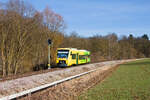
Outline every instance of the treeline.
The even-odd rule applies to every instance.
[[[131,34],[128,36],[123,36],[122,38],[118,38],[118,36],[114,33],[110,34],[105,36],[97,35],[87,38],[83,38],[77,35],[77,33],[73,32],[71,35],[67,36],[65,36],[63,43],[61,46],[62,47],[71,47],[81,49],[86,49],[90,51],[91,51],[91,56],[92,62],[95,62],[107,60],[113,60],[126,59],[137,58],[150,57],[150,41],[147,34],[145,34],[140,37],[135,37]]]
[[[6,3],[1,3],[0,6],[0,64],[3,66],[0,66],[0,71],[3,76],[5,76],[13,74],[22,73],[33,70],[34,65],[35,66],[39,66],[42,64],[47,64],[47,42],[48,38],[51,38],[53,42],[52,49],[51,47],[51,52],[52,62],[55,62],[56,55],[56,50],[62,41],[63,39],[63,31],[65,27],[64,21],[62,17],[58,14],[54,12],[50,9],[48,7],[44,9],[44,10],[40,12],[36,10],[33,6],[22,0],[10,0]]]
[[[66,26],[62,16],[54,12],[47,7],[41,12],[37,11],[33,6],[22,0],[8,0],[8,2],[4,4],[5,3],[0,3],[0,74],[4,77],[10,75],[32,71],[33,71],[33,68],[40,68],[47,67],[47,61],[48,45],[47,41],[49,38],[53,40],[51,47],[51,64],[55,64],[56,55],[56,51],[58,47],[62,47],[84,49],[91,51],[91,56],[92,62],[102,61],[107,60],[122,59],[137,58],[146,57],[150,57],[150,42],[148,37],[146,34],[140,37],[135,37],[131,35],[127,37],[118,38],[117,34],[111,34],[104,36],[97,35],[87,38],[79,37],[75,32],[68,36],[64,34],[64,30]]]

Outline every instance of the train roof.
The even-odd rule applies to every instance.
[[[77,50],[77,48],[58,48],[58,50],[63,50],[61,49],[66,50]]]
[[[78,50],[81,51],[85,52],[89,52],[91,51],[85,50]]]
[[[80,50],[76,48],[58,48],[58,50],[74,50],[72,51],[76,50],[75,51],[83,52],[89,54],[90,54],[90,51],[86,50]]]
[[[82,50],[75,48],[58,48],[58,50],[77,50],[86,52],[90,52],[87,50]]]

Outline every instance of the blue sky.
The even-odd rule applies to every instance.
[[[143,34],[148,34],[150,38],[150,0],[25,0],[28,2],[32,4],[37,10],[41,11],[47,6],[49,6],[52,10],[61,15],[62,15],[67,25],[65,32],[68,34],[73,31],[76,31],[79,35],[84,36],[91,36],[96,34],[105,35],[109,33],[115,32],[116,33],[120,36],[125,35],[127,35],[131,33],[135,36],[140,36]]]

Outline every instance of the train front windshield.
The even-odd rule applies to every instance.
[[[69,50],[58,50],[57,54],[57,58],[68,58],[69,52]]]

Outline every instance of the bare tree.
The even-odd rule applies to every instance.
[[[6,4],[4,8],[0,10],[0,56],[2,60],[2,65],[3,65],[2,69],[3,75],[4,76],[12,74],[17,74],[18,72],[22,72],[27,70],[31,70],[34,66],[44,64],[48,63],[47,62],[47,39],[50,38],[53,40],[53,44],[51,49],[52,55],[52,62],[55,63],[56,54],[56,50],[61,43],[63,39],[63,35],[62,33],[65,26],[63,18],[59,15],[55,13],[51,10],[47,8],[41,13],[36,11],[35,11],[33,7],[27,4],[22,0],[9,0]]]
[[[65,28],[66,26],[64,22],[63,17],[58,14],[54,13],[52,10],[47,7],[47,8],[44,9],[43,14],[43,19],[44,25],[48,27],[52,32],[62,32]]]
[[[31,5],[23,0],[9,0],[7,3],[5,8],[10,11],[16,12],[17,13],[21,15],[21,16],[25,16],[30,17],[34,16],[34,15],[36,11],[32,6],[33,5]]]

